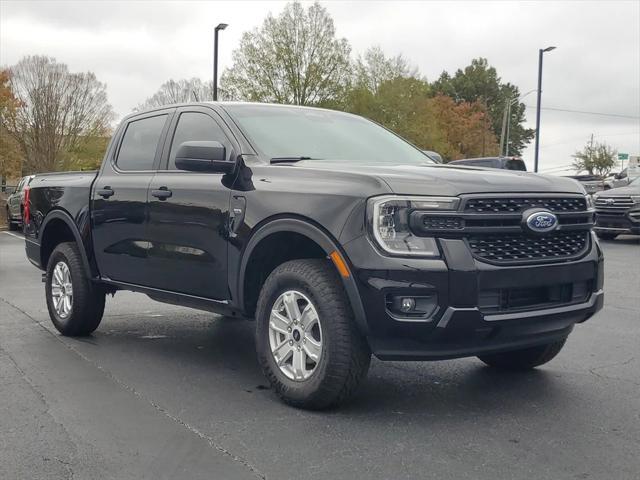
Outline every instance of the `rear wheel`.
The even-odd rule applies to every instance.
[[[600,232],[596,232],[597,237],[604,240],[613,240],[619,235],[614,233]]]
[[[351,396],[367,374],[371,353],[363,336],[357,331],[350,306],[341,282],[334,268],[326,260],[308,259],[286,262],[275,269],[267,279],[260,294],[256,314],[257,326],[256,339],[258,356],[262,369],[275,391],[284,402],[300,408],[321,409],[337,405]]]
[[[50,257],[47,267],[45,288],[48,311],[53,324],[60,333],[66,336],[85,336],[91,334],[100,324],[104,310],[105,302],[105,293],[99,286],[92,283],[86,274],[78,247],[75,243],[61,243],[55,248]]]
[[[560,352],[566,341],[566,338],[560,341],[545,345],[518,350],[488,355],[482,355],[478,357],[481,361],[490,366],[505,370],[528,370],[544,364],[550,361]]]
[[[11,218],[9,209],[7,206],[6,211],[6,215],[7,227],[10,231],[14,231],[18,229],[17,223],[12,221]]]

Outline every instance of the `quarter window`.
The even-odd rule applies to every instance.
[[[116,163],[121,170],[135,171],[146,170],[152,170],[158,145],[166,119],[167,115],[160,115],[130,122],[127,127],[121,145]]]
[[[192,141],[217,141],[224,145],[229,152],[230,145],[224,133],[215,120],[206,114],[198,112],[185,112],[180,115],[173,139],[169,159],[168,169],[175,170],[175,159],[178,148],[183,142]]]

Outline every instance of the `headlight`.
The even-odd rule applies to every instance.
[[[636,195],[633,195],[630,197],[632,201],[636,204],[640,204],[640,196]]]
[[[456,211],[460,199],[453,197],[414,197],[389,195],[380,197],[375,197],[369,200],[368,209],[369,220],[371,233],[375,241],[381,249],[392,255],[409,256],[439,257],[438,247],[434,238],[414,235],[410,228],[410,216],[413,211]]]
[[[594,208],[594,202],[598,195],[596,194],[592,195],[586,194],[585,197],[587,209],[591,209]]]

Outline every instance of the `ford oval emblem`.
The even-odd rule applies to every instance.
[[[525,223],[528,228],[533,232],[538,233],[543,233],[552,231],[556,229],[558,225],[558,218],[553,213],[546,211],[539,211],[530,214],[526,219]]]

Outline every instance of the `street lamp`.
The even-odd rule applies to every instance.
[[[509,156],[509,141],[511,117],[511,107],[518,103],[530,94],[537,91],[533,89],[520,96],[516,95],[512,97],[510,97],[508,101],[504,111],[503,118],[502,130],[500,140],[500,155]]]
[[[538,80],[537,97],[537,105],[536,126],[534,160],[534,172],[538,172],[539,145],[540,129],[541,101],[541,91],[542,75],[543,55],[545,52],[549,52],[555,49],[555,46],[551,46],[539,50]]]
[[[214,32],[214,49],[213,72],[213,100],[217,101],[218,97],[217,93],[218,69],[218,32],[227,28],[228,25],[224,23],[220,23],[215,27]]]

